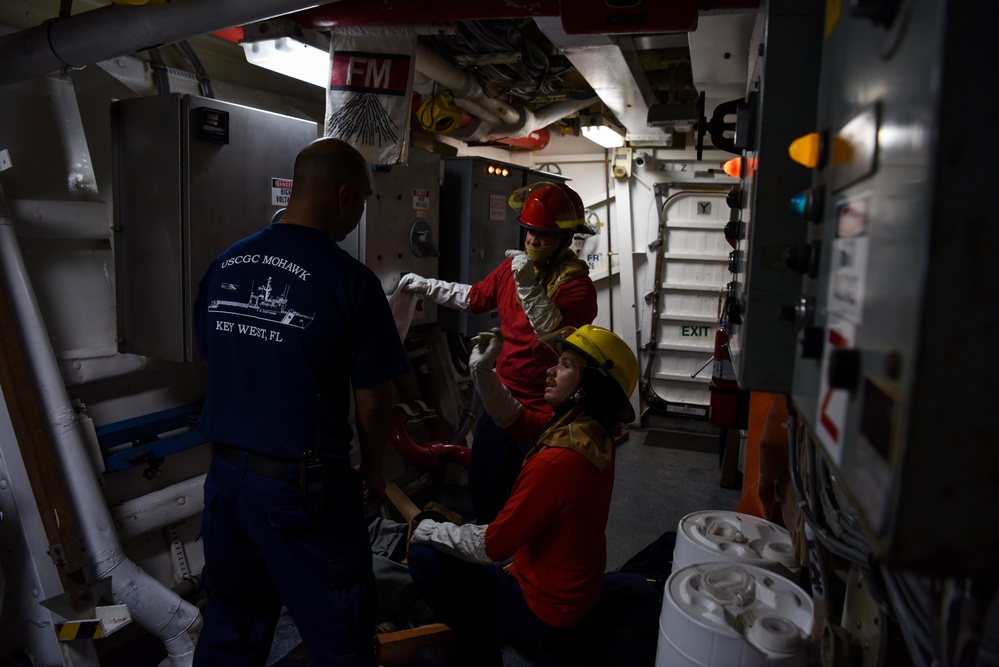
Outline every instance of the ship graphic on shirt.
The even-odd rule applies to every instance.
[[[219,313],[227,313],[240,315],[304,329],[312,322],[315,316],[302,314],[288,306],[288,296],[290,289],[290,284],[285,286],[284,290],[279,296],[275,296],[271,277],[268,277],[266,284],[256,287],[256,292],[251,284],[249,300],[245,302],[222,300],[213,300],[208,307],[208,312]]]

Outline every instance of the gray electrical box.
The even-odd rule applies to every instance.
[[[796,331],[792,313],[801,289],[802,275],[785,260],[792,253],[802,253],[808,225],[791,210],[791,198],[811,184],[811,172],[790,159],[787,148],[793,140],[814,130],[821,41],[823,3],[819,0],[769,0],[761,5],[751,42],[750,74],[745,107],[740,111],[735,140],[745,151],[741,204],[734,202],[729,230],[740,239],[730,256],[733,273],[728,302],[729,346],[738,383],[742,389],[787,393],[792,385]],[[759,165],[758,171],[748,165]]]
[[[359,226],[340,242],[340,246],[371,269],[379,278],[386,294],[394,293],[403,274],[412,272],[425,277],[436,277],[438,273],[441,158],[438,154],[411,147],[407,164],[388,167],[375,167],[370,174],[372,193],[367,201],[364,214]],[[427,299],[421,299],[411,324],[429,324],[437,321],[437,304]]]
[[[505,259],[505,250],[522,248],[523,231],[518,219],[519,213],[508,205],[509,194],[519,187],[544,181],[566,182],[562,176],[527,169],[521,166],[475,157],[455,157],[445,159],[441,209],[441,248],[440,279],[471,285],[483,279]],[[444,308],[438,313],[442,329],[468,336],[500,325],[497,309],[478,314]]]
[[[992,251],[999,246],[999,227],[994,222],[994,176],[982,160],[999,150],[998,136],[969,114],[967,102],[981,96],[980,77],[970,73],[982,63],[995,62],[992,31],[999,17],[999,5],[917,0],[842,12],[826,26],[817,126],[826,150],[814,174],[814,187],[824,203],[813,232],[823,245],[818,278],[805,284],[802,330],[793,386],[793,401],[869,533],[878,561],[892,566],[945,573],[994,575],[999,538],[995,509],[999,504],[999,449],[995,448],[995,393],[988,388],[999,367],[986,341],[999,325],[996,306],[999,290]]]
[[[116,101],[112,104],[114,192],[114,235],[119,351],[175,361],[189,361],[195,358],[191,314],[198,283],[213,259],[234,242],[268,225],[273,215],[287,203],[296,153],[317,137],[317,123],[215,100],[188,95],[173,94]]]

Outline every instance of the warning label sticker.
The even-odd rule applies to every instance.
[[[413,209],[419,211],[421,210],[428,211],[430,207],[430,191],[425,189],[413,188]]]
[[[271,178],[271,201],[273,206],[287,206],[291,193],[293,181],[291,179],[275,178]]]

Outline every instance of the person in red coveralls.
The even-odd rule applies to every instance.
[[[596,290],[588,275],[588,265],[575,255],[570,245],[575,234],[593,234],[594,230],[585,223],[583,204],[578,194],[565,184],[543,182],[516,189],[509,198],[509,205],[520,212],[519,221],[526,231],[524,250],[508,250],[506,259],[484,279],[472,286],[407,274],[400,280],[399,289],[419,293],[441,305],[478,313],[498,308],[502,334],[506,342],[496,364],[496,372],[515,398],[530,409],[551,414],[539,390],[543,386],[547,365],[535,359],[533,348],[538,338],[566,326],[578,327],[592,322],[597,314]],[[488,414],[483,414],[477,425],[473,441],[468,486],[476,521],[485,524],[494,518],[508,496],[530,445],[501,429]]]
[[[605,528],[612,495],[617,428],[636,417],[629,400],[637,382],[638,366],[635,354],[621,338],[605,328],[589,325],[556,333],[552,344],[560,358],[548,371],[544,398],[553,409],[553,415],[531,409],[514,399],[492,369],[503,343],[497,329],[477,336],[470,363],[473,379],[494,421],[524,441],[538,443],[529,451],[510,497],[494,521],[486,525],[449,523],[424,518],[413,531],[408,561],[412,577],[425,602],[458,635],[456,654],[449,657],[453,665],[503,665],[499,646],[504,639],[538,645],[560,638],[596,604],[600,594],[606,562]],[[514,558],[508,570],[497,564]]]

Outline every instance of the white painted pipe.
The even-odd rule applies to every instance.
[[[71,387],[105,379],[114,378],[146,370],[157,363],[155,359],[143,356],[125,353],[108,355],[104,348],[93,351],[93,356],[88,356],[88,350],[76,351],[73,358],[60,360],[61,371],[66,386]]]
[[[534,113],[518,105],[514,105],[487,96],[474,76],[453,66],[430,48],[421,44],[416,45],[416,70],[418,74],[438,82],[444,88],[450,90],[455,100],[455,104],[482,121],[470,127],[457,130],[451,135],[463,141],[489,141],[499,139],[524,137],[570,114],[590,106],[600,100],[596,96],[583,100],[571,100],[550,105]],[[426,87],[426,83],[421,80],[421,86]]]
[[[59,461],[69,501],[75,512],[80,533],[89,561],[87,565],[88,581],[94,581],[110,577],[114,603],[127,605],[135,621],[148,632],[164,642],[169,657],[162,663],[175,667],[192,665],[195,633],[199,625],[200,615],[197,609],[142,570],[125,555],[89,459],[87,443],[63,382],[27,272],[3,194],[0,189],[0,284],[8,290],[14,319],[24,338],[25,354],[36,383],[41,408],[47,417],[56,455]]]
[[[119,539],[124,541],[180,522],[202,512],[204,499],[203,486],[206,475],[202,475],[122,503],[111,509],[111,516],[117,528]]]
[[[468,128],[461,128],[455,131],[452,136],[463,141],[491,141],[510,138],[516,138],[528,136],[532,132],[539,130],[564,117],[579,110],[584,109],[595,103],[600,98],[593,97],[583,100],[568,101],[553,104],[543,108],[534,113],[524,108],[521,120],[515,124],[492,124],[484,122]]]
[[[504,123],[512,125],[522,122],[521,112],[515,107],[500,100],[488,97],[483,90],[474,76],[453,66],[430,48],[418,43],[416,49],[416,70],[428,77],[437,81],[445,88],[449,89],[456,99],[463,99],[476,104],[494,114]]]
[[[466,98],[454,98],[455,105],[477,119],[482,122],[493,124],[498,124],[502,122],[500,117],[486,109],[479,104]],[[414,78],[414,91],[419,93],[423,96],[428,96],[434,93],[435,81],[422,73],[416,70]]]
[[[68,17],[54,19],[35,27],[0,38],[0,86],[56,72],[64,67],[76,69],[104,60],[171,43],[229,27],[259,21],[329,3],[310,0],[173,0],[169,3],[140,6],[110,5]]]
[[[18,235],[22,237],[96,240],[109,240],[112,235],[112,227],[107,203],[93,201],[17,200],[12,200],[8,202]]]
[[[535,131],[539,130],[571,114],[586,108],[597,102],[599,98],[595,96],[581,100],[570,100],[549,105],[534,112],[527,111],[524,125],[517,129],[517,133],[512,136],[524,137]],[[499,136],[495,138],[503,138]]]
[[[554,103],[536,110],[533,115],[534,129],[538,129],[546,127],[552,123],[591,106],[601,99],[597,96],[593,96],[585,99],[575,100],[568,100]]]

